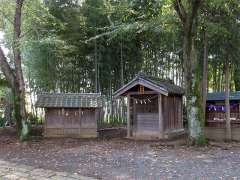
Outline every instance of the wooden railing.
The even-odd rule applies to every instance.
[[[226,125],[225,113],[219,113],[215,112],[213,113],[207,113],[206,116],[206,126],[209,127],[225,127]],[[234,127],[240,127],[240,113],[230,113],[231,126]]]

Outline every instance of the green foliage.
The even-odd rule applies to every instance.
[[[87,92],[94,91],[97,80],[100,87],[100,91],[105,94],[109,94],[110,89],[115,89],[120,86],[121,81],[119,77],[122,71],[119,65],[123,60],[124,82],[126,82],[134,76],[139,70],[143,70],[151,75],[158,76],[164,76],[174,80],[177,84],[182,84],[181,79],[173,76],[181,76],[181,73],[176,75],[171,75],[171,71],[177,67],[177,72],[181,69],[182,57],[181,46],[182,48],[182,33],[181,26],[172,5],[172,1],[168,0],[120,1],[110,1],[88,0],[82,2],[70,0],[63,0],[57,1],[51,0],[45,1],[33,0],[26,0],[24,5],[23,14],[22,37],[21,41],[23,53],[25,77],[29,81],[28,85],[36,92],[49,91],[76,92]],[[209,51],[210,57],[209,88],[215,90],[221,90],[220,85],[216,85],[216,82],[223,83],[215,78],[222,72],[221,62],[223,61],[225,51],[229,52],[233,65],[233,72],[237,66],[239,58],[239,3],[235,0],[231,0],[223,1],[215,0],[213,1],[205,1],[198,18],[198,34],[196,38],[198,58],[202,58],[203,36],[203,30],[207,30],[209,34]],[[1,5],[0,12],[2,16],[0,19],[0,27],[5,33],[5,40],[4,42],[7,47],[11,46],[12,23],[14,10],[14,2],[10,3],[6,0],[1,0]],[[184,6],[188,7],[187,1],[182,1]],[[214,69],[218,69],[215,74]]]
[[[21,45],[24,73],[28,90],[34,94],[46,91],[51,92],[90,92],[99,91],[105,95],[112,96],[112,92],[131,79],[140,70],[145,71],[148,75],[173,80],[177,85],[184,86],[183,77],[184,73],[183,56],[183,28],[173,8],[173,0],[85,0],[80,3],[76,0],[47,0],[43,1],[37,0],[24,0]],[[194,72],[196,82],[193,96],[200,86],[202,68],[204,35],[207,30],[209,37],[209,63],[208,72],[209,90],[222,91],[224,82],[224,61],[227,55],[231,62],[231,91],[240,87],[239,69],[240,49],[240,20],[239,16],[240,8],[238,0],[215,0],[211,1],[205,1],[196,19],[196,36],[194,36],[195,54],[197,60],[198,74]],[[4,45],[10,48],[12,44],[12,25],[14,9],[14,2],[6,0],[0,0],[0,31],[4,32]],[[186,9],[187,13],[191,12],[191,1],[182,0],[183,5]],[[123,122],[118,117],[110,116],[108,122]],[[30,114],[29,117],[30,121],[42,121]],[[11,61],[12,55],[10,50],[7,60]],[[200,110],[198,120],[203,118]],[[201,102],[197,101],[196,107],[200,107]],[[0,83],[6,85],[3,80]],[[18,99],[15,99],[15,106]]]
[[[36,116],[34,113],[30,112],[27,114],[27,117],[29,124],[35,124],[39,125],[43,124],[43,118],[39,116]]]
[[[177,52],[181,47],[181,43],[174,38],[179,36],[175,33],[180,33],[180,29],[173,19],[168,17],[174,17],[172,11],[166,10],[167,2],[149,0],[140,2],[138,1],[107,1],[87,0],[80,5],[73,1],[48,1],[45,5],[42,16],[49,20],[37,20],[34,18],[28,22],[31,26],[36,27],[36,32],[29,33],[26,39],[30,40],[25,43],[23,52],[26,68],[25,73],[29,79],[29,85],[35,92],[50,91],[75,92],[94,92],[97,80],[101,92],[105,94],[111,94],[111,91],[119,87],[121,83],[121,78],[118,78],[123,70],[124,81],[125,83],[131,79],[137,72],[143,69],[151,75],[157,75],[157,64],[164,64],[156,57],[168,58],[171,51]],[[168,74],[174,63],[176,62],[180,68],[181,61],[176,55],[172,64],[164,67],[163,71]],[[121,70],[120,66],[121,62],[123,65]],[[164,72],[160,73],[163,77]]]
[[[5,118],[4,118],[0,116],[0,127],[4,127],[6,121]]]
[[[127,120],[126,117],[123,117],[119,115],[108,115],[98,120],[98,126],[100,129],[103,128],[108,128],[122,126],[127,124]]]

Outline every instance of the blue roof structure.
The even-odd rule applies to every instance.
[[[208,93],[207,97],[207,101],[221,101],[225,100],[225,92],[214,92],[212,93]],[[240,100],[240,91],[235,91],[237,92],[230,92],[230,100]]]

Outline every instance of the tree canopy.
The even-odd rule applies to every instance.
[[[211,1],[201,0],[122,0],[25,0],[22,11],[22,22],[21,26],[22,32],[19,37],[19,47],[21,51],[23,73],[27,89],[32,94],[37,94],[41,92],[100,92],[105,95],[112,96],[113,91],[126,83],[140,71],[144,71],[148,75],[171,80],[176,84],[185,88],[187,96],[191,99],[196,89],[200,89],[195,97],[201,97],[202,77],[207,79],[207,91],[223,91],[225,79],[225,62],[227,58],[230,66],[230,91],[240,90],[240,5],[238,0],[215,0]],[[0,31],[4,33],[3,45],[11,50],[6,56],[9,64],[13,65],[14,54],[12,50],[14,28],[13,23],[14,18],[15,2],[6,0],[0,0]],[[204,58],[208,60],[206,73],[204,69]]]

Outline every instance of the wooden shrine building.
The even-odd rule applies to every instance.
[[[48,94],[41,94],[39,95],[36,103],[36,107],[45,108],[45,118],[44,135],[47,137],[97,137],[97,122],[100,117],[101,112],[103,104],[102,98],[100,94],[90,93],[86,94],[86,93],[81,94],[79,93],[70,93],[66,94],[62,93]]]
[[[183,102],[182,98],[183,94],[183,89],[175,85],[170,81],[166,81],[154,78],[147,77],[143,73],[139,73],[135,78],[125,85],[119,89],[113,94],[115,98],[126,96],[127,98],[127,135],[129,138],[150,139],[162,139],[170,137],[184,131],[183,126]]]
[[[206,118],[205,127],[205,133],[207,138],[217,140],[224,140],[226,137],[226,129],[225,100],[225,93],[223,92],[216,92],[212,93],[208,93],[206,105],[206,115],[205,120]],[[230,115],[232,134],[232,139],[235,140],[240,140],[240,93],[239,91],[237,92],[230,92]]]

